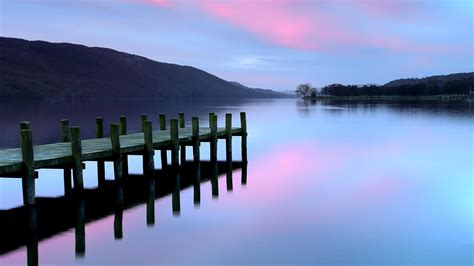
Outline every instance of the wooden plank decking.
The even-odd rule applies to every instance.
[[[0,177],[15,177],[22,178],[23,198],[25,204],[35,204],[35,178],[39,178],[35,170],[45,168],[64,169],[64,180],[65,194],[71,190],[71,169],[74,183],[74,192],[83,192],[83,161],[97,161],[99,185],[105,180],[104,173],[104,161],[113,161],[114,167],[114,178],[119,181],[123,175],[128,175],[128,162],[127,155],[136,154],[143,156],[143,168],[145,174],[152,175],[155,169],[154,162],[154,150],[161,150],[161,156],[163,167],[167,165],[167,157],[166,150],[171,150],[171,168],[176,169],[179,164],[179,154],[181,146],[181,163],[186,160],[186,146],[191,146],[193,150],[193,161],[200,162],[200,142],[210,142],[210,155],[211,161],[217,161],[217,142],[219,138],[226,140],[226,161],[232,162],[232,136],[242,136],[242,161],[247,162],[247,139],[246,116],[243,111],[240,115],[241,128],[232,127],[232,114],[226,114],[225,127],[217,128],[217,114],[209,113],[209,127],[200,128],[198,117],[192,117],[192,128],[186,128],[184,112],[179,114],[179,128],[177,119],[171,119],[168,129],[164,113],[159,115],[159,130],[152,131],[152,123],[145,114],[141,116],[141,133],[127,134],[127,118],[122,116],[119,123],[111,124],[111,130],[110,137],[104,137],[104,131],[103,118],[96,118],[96,138],[81,140],[79,127],[69,127],[69,122],[66,118],[60,121],[62,142],[33,146],[32,141],[32,131],[29,122],[20,122],[20,148],[0,150]]]
[[[71,144],[68,142],[40,145],[34,146],[34,161],[35,169],[46,168],[52,168],[63,165],[67,165],[72,163],[72,157]],[[110,138],[103,138],[99,139],[90,139],[82,140],[82,161],[93,161],[108,158],[112,156],[112,146]],[[15,174],[19,173],[21,169],[22,159],[22,155],[21,148],[8,149],[0,150],[0,175]],[[128,154],[137,153],[144,150],[145,141],[143,133],[134,133],[120,136],[121,154]],[[168,149],[171,144],[170,130],[153,131],[153,145],[155,149]],[[179,144],[189,144],[193,141],[191,128],[180,128],[178,132],[178,138]],[[199,128],[199,140],[203,143],[211,140],[211,128]],[[217,128],[217,134],[218,138],[226,138],[226,128]],[[232,136],[242,136],[242,129],[233,127],[232,130]]]

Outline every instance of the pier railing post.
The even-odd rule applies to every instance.
[[[186,146],[187,145],[183,144],[181,146],[181,163],[184,164],[186,160]],[[183,112],[182,112],[180,113],[179,114],[179,127],[181,128],[185,128],[185,117]]]
[[[112,124],[111,125],[111,137],[112,151],[113,157],[114,173],[114,177],[116,181],[118,181],[122,179],[122,169],[123,171],[122,163],[122,159],[120,142],[119,125],[115,123],[114,123]]]
[[[72,186],[71,179],[72,178],[71,173],[71,168],[64,168],[63,172],[64,184],[64,194],[66,195],[70,193],[71,191]],[[62,119],[60,123],[61,123],[61,141],[64,142],[70,142],[70,138],[69,121],[66,119]]]
[[[32,132],[30,126],[28,122],[22,122],[20,126],[21,130],[20,140],[21,144],[22,158],[22,183],[23,197],[23,201],[25,205],[30,205],[35,204],[35,182],[34,161],[34,157],[32,139]]]
[[[105,183],[105,162],[102,160],[98,160],[97,163],[98,183],[99,187],[103,187],[103,186]],[[100,139],[104,137],[103,118],[101,117],[97,117],[96,120],[96,138],[98,138]]]
[[[241,112],[240,114],[241,126],[242,135],[241,140],[241,145],[242,161],[244,164],[247,163],[248,159],[247,158],[247,134],[248,136],[247,129],[246,114],[245,112]]]
[[[120,119],[120,135],[126,135],[127,133],[127,119],[125,116],[121,116]],[[128,157],[126,154],[122,154],[122,167],[123,167],[122,171],[122,175],[128,175],[129,171],[128,166]]]
[[[72,165],[74,184],[74,190],[77,192],[81,192],[84,187],[83,182],[83,178],[82,155],[82,146],[80,134],[80,127],[71,127],[71,141],[72,161]]]
[[[164,169],[167,165],[167,150],[164,148],[162,148],[161,151],[161,168]],[[160,113],[162,114],[159,114],[159,119],[160,131],[162,131],[166,130],[166,117],[164,113]]]
[[[210,115],[210,128],[211,132],[210,149],[210,160],[213,161],[217,161],[217,140],[218,142],[217,135],[217,115],[213,114],[214,115]]]
[[[170,128],[171,148],[171,161],[173,169],[174,170],[178,171],[177,170],[179,163],[179,155],[178,126],[178,120],[176,119],[171,119],[170,122]]]
[[[152,176],[155,168],[154,165],[154,157],[153,138],[152,123],[151,121],[147,121],[145,122],[144,133],[144,139],[145,147],[143,155],[143,171],[144,175],[148,176]]]

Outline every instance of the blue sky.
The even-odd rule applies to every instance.
[[[309,82],[318,87],[332,83],[357,84],[375,83],[382,84],[394,79],[405,77],[420,77],[438,74],[473,71],[474,35],[474,0],[312,0],[198,0],[194,1],[150,0],[0,0],[0,35],[27,39],[77,43],[92,46],[107,47],[144,56],[159,61],[195,66],[227,80],[234,80],[249,86],[281,90],[292,90],[298,83]]]

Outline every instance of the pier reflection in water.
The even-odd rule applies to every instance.
[[[39,265],[38,242],[62,233],[73,228],[75,235],[75,250],[76,258],[80,259],[86,256],[86,224],[106,217],[114,214],[113,230],[114,238],[118,240],[123,239],[123,211],[141,204],[146,203],[146,225],[152,227],[155,223],[155,200],[172,194],[172,213],[176,216],[180,216],[180,191],[193,186],[193,199],[195,206],[199,206],[201,199],[201,183],[211,180],[213,197],[218,197],[218,176],[225,174],[228,188],[232,186],[232,172],[241,168],[242,178],[242,184],[245,184],[247,164],[240,162],[215,162],[183,163],[178,169],[156,170],[152,176],[136,175],[132,174],[124,177],[121,181],[106,180],[103,185],[94,189],[86,189],[83,194],[53,198],[38,198],[35,205],[18,207],[13,209],[0,211],[0,234],[2,238],[0,249],[0,255],[8,253],[23,246],[27,246],[27,265]]]

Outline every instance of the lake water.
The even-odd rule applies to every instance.
[[[94,100],[75,102],[26,103],[1,102],[0,120],[2,124],[0,135],[0,147],[18,147],[18,122],[25,119],[32,122],[34,142],[38,144],[59,141],[59,119],[69,118],[71,125],[81,125],[83,138],[94,137],[95,116],[103,116],[106,123],[117,121],[120,115],[128,115],[129,129],[139,129],[139,115],[146,113],[157,122],[159,113],[165,112],[170,117],[177,117],[178,112],[199,116],[203,125],[207,124],[207,113],[216,111],[221,126],[226,112],[232,112],[234,124],[239,125],[239,112],[247,111],[248,129],[248,166],[244,168],[236,162],[229,181],[228,172],[221,172],[217,182],[203,182],[198,189],[190,187],[179,191],[180,211],[175,210],[175,194],[168,195],[124,209],[122,213],[97,213],[106,216],[86,223],[82,239],[84,247],[79,247],[77,234],[82,232],[77,227],[51,228],[62,212],[51,210],[52,218],[39,208],[36,216],[46,222],[38,224],[38,230],[54,230],[58,232],[34,245],[40,265],[189,264],[222,265],[262,264],[379,265],[474,265],[474,259],[474,153],[474,116],[469,103],[451,104],[309,102],[293,99],[276,100],[217,100],[195,101],[135,100]],[[63,195],[62,170],[40,170],[40,178],[36,181],[38,197],[59,197]],[[0,214],[21,205],[21,182],[16,179],[0,179]],[[33,253],[23,244],[0,255],[0,265],[24,265]],[[95,189],[97,183],[95,163],[87,163],[84,186]],[[130,156],[130,171],[139,179],[142,172],[141,156]],[[88,201],[76,208],[85,209],[85,220],[89,221],[91,213],[100,202]],[[240,137],[233,137],[234,160],[240,160]],[[201,156],[203,160],[209,160],[209,145],[202,143]],[[219,159],[225,159],[225,142],[219,142]],[[2,247],[11,245],[11,237],[0,236]],[[135,198],[124,188],[123,195],[124,200]],[[107,164],[107,179],[113,179],[111,166]],[[156,167],[161,168],[158,151],[155,159]],[[112,200],[101,195],[100,201]],[[247,183],[240,182],[244,174]],[[197,190],[200,202],[196,203]],[[118,224],[121,235],[117,236]]]

